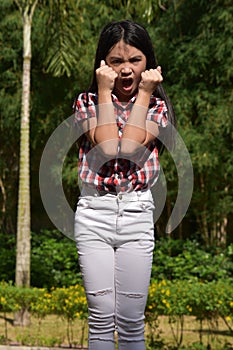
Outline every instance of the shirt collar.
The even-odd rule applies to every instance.
[[[126,104],[124,104],[121,102],[119,100],[116,95],[115,96],[112,92],[112,99],[113,103],[117,104],[120,107],[124,109],[126,109],[132,106],[132,103],[134,103],[136,99],[137,95],[136,93]]]

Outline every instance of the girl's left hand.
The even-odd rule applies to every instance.
[[[159,83],[161,83],[163,80],[161,67],[159,66],[155,69],[153,69],[147,70],[141,73],[141,80],[139,84],[139,90],[142,90],[151,94],[152,94],[155,89]]]

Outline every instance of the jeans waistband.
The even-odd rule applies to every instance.
[[[93,187],[86,185],[84,185],[81,190],[81,197],[86,196],[103,197],[101,196],[117,197],[121,199],[127,198],[128,199],[130,198],[147,197],[147,199],[150,199],[151,197],[151,192],[149,189],[141,191],[142,190],[127,192],[118,192],[104,191],[102,190],[100,191]]]

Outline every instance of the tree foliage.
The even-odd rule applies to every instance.
[[[233,9],[232,5],[228,0],[211,2],[201,1],[192,1],[192,6],[188,6],[186,1],[165,2],[166,11],[157,20],[156,27],[153,34],[156,42],[159,60],[164,69],[165,81],[169,94],[174,103],[179,125],[179,131],[183,138],[191,155],[195,176],[195,187],[190,212],[197,226],[196,232],[207,245],[225,240],[227,227],[232,216],[232,193],[231,188],[232,154],[231,150],[232,138],[232,63],[232,46],[233,42],[231,34],[233,27],[232,23]],[[165,160],[165,167],[169,167]],[[174,173],[171,177],[175,178]]]

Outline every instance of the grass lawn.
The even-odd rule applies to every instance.
[[[7,322],[5,322],[3,314],[0,314],[0,344],[23,345],[37,346],[54,347],[68,347],[71,345],[75,348],[87,348],[87,322],[76,320],[72,326],[68,330],[67,321],[53,315],[48,316],[40,322],[35,318],[31,317],[31,325],[27,327],[17,327],[13,326],[13,314],[6,314]],[[233,336],[228,330],[224,323],[220,320],[215,324],[203,323],[201,334],[200,331],[200,324],[193,317],[188,317],[184,318],[183,339],[182,345],[183,349],[194,343],[200,343],[200,335],[202,342],[206,347],[210,343],[210,350],[227,349],[225,344],[229,344],[228,349],[233,349]],[[158,327],[154,327],[151,332],[147,325],[146,330],[148,349],[153,349],[149,344],[150,337],[153,337],[157,344],[161,344],[161,347],[154,347],[154,349],[173,349],[176,344],[175,337],[179,338],[180,332],[177,328],[177,324],[173,324],[173,330],[172,330],[167,317],[160,317]],[[6,334],[8,340],[6,342]]]

